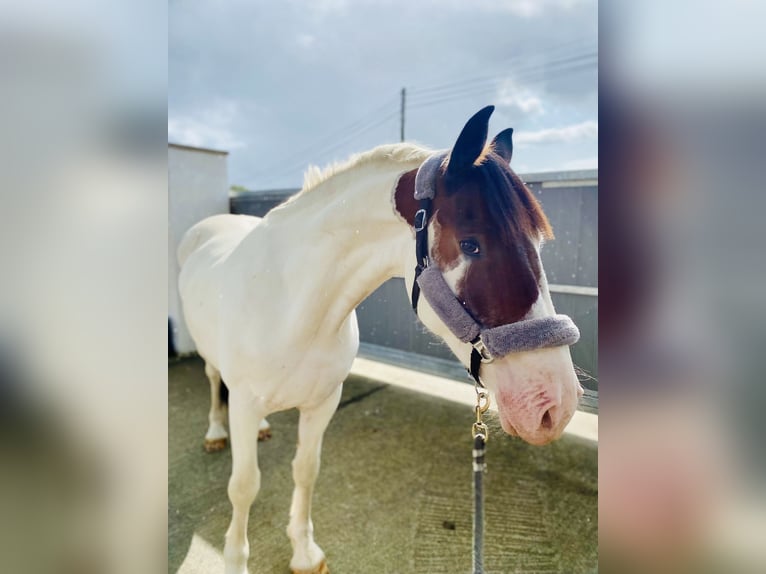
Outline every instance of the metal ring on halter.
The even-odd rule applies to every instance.
[[[425,209],[419,209],[415,214],[413,224],[415,232],[421,231],[425,228],[427,221],[427,214]]]
[[[490,363],[494,361],[494,358],[480,337],[471,342],[471,344],[476,351],[480,354],[482,363]]]
[[[476,409],[477,413],[477,421],[481,422],[481,414],[485,413],[489,409],[490,403],[490,398],[488,392],[482,388],[476,387],[477,401]]]

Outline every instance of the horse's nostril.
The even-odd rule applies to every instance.
[[[552,418],[550,413],[550,409],[548,409],[544,414],[541,421],[541,427],[549,431],[552,427]]]

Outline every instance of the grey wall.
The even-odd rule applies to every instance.
[[[595,378],[598,374],[598,299],[597,295],[598,275],[598,195],[597,172],[592,171],[523,175],[523,178],[540,202],[553,227],[555,239],[543,246],[542,261],[551,289],[554,304],[558,312],[570,315],[581,330],[581,339],[572,349],[574,363]],[[590,287],[593,294],[576,294],[559,291],[559,286]],[[585,388],[597,388],[595,381],[583,381]]]
[[[593,171],[535,174],[522,177],[541,202],[557,237],[543,247],[542,258],[557,311],[570,315],[581,330],[581,339],[572,349],[574,363],[596,378],[598,329],[597,316],[597,210],[598,204],[597,173]],[[364,353],[406,361],[410,366],[451,376],[464,377],[464,372],[447,347],[423,328],[412,312],[403,279],[390,279],[370,295],[357,310]],[[235,194],[230,199],[232,213],[244,213],[261,216],[298,190],[293,189]],[[596,390],[595,381],[583,381],[584,386]],[[589,294],[573,293],[583,286]]]
[[[557,182],[557,187],[543,187],[546,182],[528,182],[528,186],[541,203],[555,233],[555,239],[545,245],[542,251],[542,259],[549,283],[596,287],[598,278],[598,238],[597,233],[598,197],[597,184],[568,187],[560,187],[564,182]]]
[[[189,228],[206,217],[227,212],[228,189],[227,152],[169,144],[168,151],[169,232],[168,243],[168,314],[173,326],[173,339],[177,352],[186,353],[194,351],[196,347],[189,333],[182,313],[178,285],[179,268],[176,253],[180,240]]]
[[[259,191],[231,193],[229,201],[230,205],[230,212],[234,214],[246,214],[258,216],[263,216],[269,211],[286,200],[300,190],[297,189],[285,189],[281,190]]]

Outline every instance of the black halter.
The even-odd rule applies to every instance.
[[[429,267],[428,230],[428,223],[430,215],[432,200],[429,198],[420,200],[420,208],[415,214],[413,223],[415,231],[416,243],[416,259],[417,261],[411,295],[411,301],[413,310],[417,315],[417,308],[420,295],[420,287],[418,283],[418,279],[425,268]]]
[[[414,279],[411,294],[411,304],[416,316],[421,291],[418,279],[424,270],[429,267],[430,263],[428,243],[428,225],[431,215],[432,201],[431,197],[419,200],[419,208],[414,217],[413,225],[415,230],[416,246],[416,263]],[[470,359],[470,366],[467,370],[478,386],[483,388],[484,384],[480,381],[480,370],[482,362],[491,360],[490,355],[482,356],[481,352],[476,348],[480,346],[481,340],[479,336],[471,342],[472,348]]]

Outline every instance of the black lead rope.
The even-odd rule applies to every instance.
[[[473,565],[473,574],[483,574],[484,501],[483,477],[487,469],[485,459],[486,443],[488,439],[488,430],[482,419],[482,415],[489,407],[489,396],[487,390],[477,385],[475,389],[477,394],[477,403],[475,408],[476,420],[472,426],[473,442],[473,497],[474,501],[473,524],[473,543],[472,547]]]
[[[472,350],[470,358],[470,366],[469,373],[473,378],[477,386],[484,388],[484,386],[479,377],[480,369],[482,361],[482,357],[479,351],[474,347]]]
[[[482,434],[478,434],[474,437],[473,454],[473,488],[474,502],[473,525],[473,545],[472,549],[473,563],[473,574],[483,574],[483,546],[484,524],[484,505],[483,476],[486,471],[485,452],[486,439]]]
[[[483,574],[484,501],[483,476],[486,471],[485,453],[488,436],[488,430],[481,417],[489,406],[489,395],[480,379],[479,374],[483,356],[475,346],[479,342],[477,337],[471,353],[469,373],[475,381],[475,388],[477,395],[477,403],[475,408],[476,420],[472,425],[473,443],[473,495],[474,500],[472,556],[473,562],[473,574]],[[422,272],[430,264],[428,252],[428,225],[432,199],[422,199],[413,221],[416,237],[416,266],[411,295],[412,307],[416,314],[420,295],[418,279]]]

